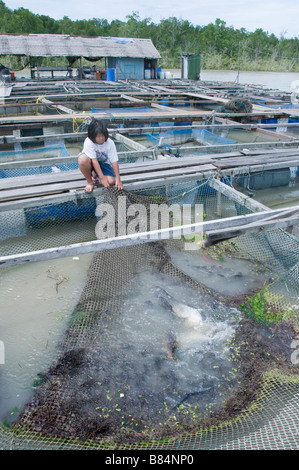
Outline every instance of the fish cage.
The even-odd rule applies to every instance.
[[[144,146],[147,150],[154,149],[156,153],[165,157],[174,156],[178,158],[187,156],[191,154],[198,156],[237,150],[243,151],[245,144],[247,149],[266,149],[276,148],[282,141],[287,145],[295,145],[295,139],[289,132],[270,129],[266,128],[240,124],[209,124],[197,126],[189,122],[176,123],[166,122],[158,124],[153,122],[151,126],[141,126],[134,132],[134,127],[127,129],[121,126],[118,129],[122,136],[126,136],[138,145]]]
[[[0,178],[7,178],[28,175],[36,175],[42,173],[47,173],[70,170],[73,169],[78,168],[78,164],[75,162],[69,162],[70,155],[64,143],[63,142],[50,145],[49,144],[42,147],[28,149],[22,149],[3,151],[0,152],[0,162],[2,166],[0,170]],[[62,164],[51,164],[51,159],[65,162]],[[7,163],[6,169],[5,167],[5,163]]]
[[[217,135],[205,129],[185,129],[183,130],[170,130],[166,132],[162,132],[158,134],[147,134],[147,139],[152,143],[162,148],[171,149],[175,150],[176,146],[180,146],[189,142],[195,142],[195,145],[206,145],[204,146],[213,145],[227,145],[234,144],[237,142]]]
[[[42,147],[25,148],[25,149],[20,148],[15,150],[0,151],[0,178],[7,178],[30,175],[35,175],[47,173],[57,173],[63,171],[78,170],[78,155],[82,150],[84,138],[80,144],[60,142],[50,144],[49,142]],[[116,148],[119,156],[119,164],[135,161],[137,157],[132,154],[132,150],[124,143],[120,141],[115,141]],[[69,152],[72,151],[72,156]]]
[[[135,106],[133,107],[121,107],[101,108],[91,108],[91,112],[94,113],[104,113],[108,115],[110,115],[116,113],[128,113],[134,115],[132,114],[139,113],[144,113],[153,112],[153,111],[150,107],[146,106]]]
[[[211,177],[149,183],[144,187],[122,190],[97,188],[92,195],[64,194],[42,201],[10,202],[0,212],[0,276],[4,286],[24,269],[57,258],[73,259],[89,253],[90,258],[82,287],[59,335],[52,355],[25,381],[26,396],[18,406],[1,407],[0,448],[5,449],[93,449],[104,450],[257,449],[298,449],[299,370],[298,365],[298,307],[299,249],[298,238],[271,216],[273,212],[233,189],[231,178],[218,179]],[[0,384],[5,390],[5,368],[9,366],[9,358],[4,358]],[[60,287],[66,276],[51,277],[56,286],[56,293],[61,295]],[[214,231],[221,235],[216,243],[207,243]],[[9,393],[12,400],[21,392],[17,388]],[[26,358],[22,358],[22,377],[26,372]],[[228,228],[236,233],[225,236]]]

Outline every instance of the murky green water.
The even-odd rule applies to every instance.
[[[8,414],[22,407],[31,396],[34,382],[39,372],[45,371],[57,355],[57,346],[65,330],[69,316],[72,312],[78,300],[86,280],[86,274],[92,255],[83,255],[78,259],[68,258],[38,263],[34,263],[0,271],[0,281],[1,285],[0,294],[0,338],[5,347],[5,363],[0,365],[0,419],[6,418]]]

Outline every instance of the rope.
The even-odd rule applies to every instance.
[[[171,200],[177,199],[183,197],[188,194],[208,184],[214,177],[214,175],[211,176],[201,184],[199,184],[197,183],[194,187],[187,191],[182,192],[177,195],[170,198],[166,199],[166,202],[173,201]]]

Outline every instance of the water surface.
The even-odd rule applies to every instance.
[[[69,316],[72,312],[79,298],[86,279],[86,274],[92,255],[85,255],[78,258],[67,258],[18,266],[0,271],[1,288],[0,293],[0,338],[5,347],[5,364],[0,364],[0,419],[6,418],[10,411],[14,412],[22,407],[32,394],[35,381],[38,373],[45,371],[57,355],[57,347],[66,327]]]

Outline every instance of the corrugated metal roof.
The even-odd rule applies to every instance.
[[[42,56],[40,57],[55,56],[84,57],[96,58],[94,57],[119,57],[142,58],[157,59],[161,57],[150,39],[106,37],[90,37],[63,35],[39,34],[18,35],[12,34],[0,34],[0,55]]]

